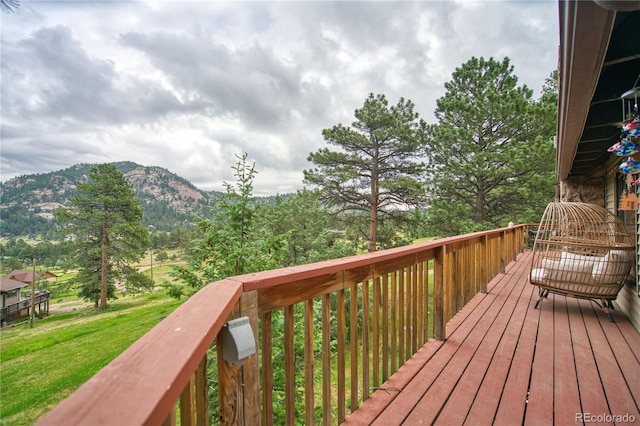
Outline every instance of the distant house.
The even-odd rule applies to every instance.
[[[7,278],[30,284],[33,280],[33,270],[13,270],[9,275],[8,273]],[[36,278],[39,279],[43,278],[48,281],[52,281],[56,279],[57,275],[49,271],[36,271]]]
[[[22,289],[30,286],[33,280],[33,271],[25,270],[14,270],[8,276],[0,277],[0,297],[2,304],[0,311],[0,325],[4,325],[4,323],[29,314],[29,309],[32,305],[32,300],[31,295],[28,291],[23,294]],[[39,312],[44,312],[48,315],[50,292],[36,289],[33,296],[33,305],[37,307]],[[41,275],[45,280],[55,280],[58,276],[48,271],[36,272]]]
[[[21,302],[21,289],[29,285],[29,283],[20,281],[9,277],[0,277],[0,297],[2,301],[2,308]]]

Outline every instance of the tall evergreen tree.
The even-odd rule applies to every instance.
[[[79,269],[76,279],[82,286],[81,296],[104,309],[107,304],[107,299],[115,299],[115,282],[118,281],[132,290],[152,285],[146,277],[136,272],[130,265],[141,258],[149,247],[149,239],[148,230],[141,225],[143,211],[130,185],[113,164],[101,164],[91,168],[88,182],[80,182],[77,186],[78,195],[70,198],[71,208],[60,208],[54,214],[55,218],[65,225],[64,232],[68,235],[72,235],[75,248],[75,261]]]
[[[396,106],[390,106],[384,95],[369,94],[362,108],[355,110],[356,121],[349,128],[339,124],[322,132],[327,143],[338,147],[337,152],[324,148],[309,155],[308,160],[316,166],[304,172],[305,183],[315,185],[320,189],[322,201],[327,203],[335,214],[348,213],[345,217],[367,216],[366,227],[359,230],[368,243],[368,251],[375,251],[378,244],[378,226],[385,221],[400,221],[406,219],[406,215],[399,214],[402,208],[420,206],[425,200],[425,192],[421,180],[426,165],[421,159],[424,152],[424,132],[426,125],[414,110],[414,104],[409,100],[400,99]]]
[[[431,233],[440,236],[464,233],[499,226],[505,226],[509,221],[528,220],[529,216],[539,217],[539,205],[531,205],[531,200],[552,199],[554,192],[554,152],[552,139],[555,129],[555,107],[551,87],[547,96],[538,101],[532,100],[532,91],[524,85],[520,87],[508,57],[501,61],[473,57],[454,71],[451,81],[445,83],[446,94],[438,100],[435,113],[438,123],[429,128],[429,148],[431,164],[430,186],[433,196],[428,215]]]

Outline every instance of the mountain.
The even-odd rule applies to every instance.
[[[69,197],[76,194],[76,184],[87,180],[92,164],[79,164],[66,169],[49,173],[25,175],[0,183],[0,232],[3,236],[8,233],[15,235],[46,232],[54,229],[53,212],[61,206],[68,205]],[[131,184],[144,210],[143,222],[145,226],[152,225],[158,230],[170,231],[175,228],[192,224],[196,215],[201,216],[206,215],[220,193],[200,190],[187,180],[161,167],[147,167],[131,162],[119,162],[114,164]]]

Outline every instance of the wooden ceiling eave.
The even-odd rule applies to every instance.
[[[616,12],[602,8],[591,1],[559,1],[560,30],[559,95],[557,138],[556,176],[559,181],[565,181],[569,175],[586,121],[592,99],[600,76],[615,20]]]

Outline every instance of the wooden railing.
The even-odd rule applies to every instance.
[[[177,424],[201,424],[294,424],[303,420],[307,424],[338,424],[431,338],[445,340],[445,324],[478,292],[486,292],[487,283],[524,249],[528,225],[512,227],[437,240],[363,255],[234,277],[212,283],[193,296],[43,418],[38,424],[130,424]],[[258,351],[237,367],[223,360],[222,328],[230,318],[248,316]],[[217,401],[209,397],[217,393]]]
[[[6,306],[0,310],[0,321],[4,321],[8,319],[11,319],[19,314],[24,311],[26,311],[31,308],[32,304],[31,298],[29,297],[20,301]],[[50,297],[50,291],[37,291],[34,296],[33,305],[38,305],[48,301]]]

